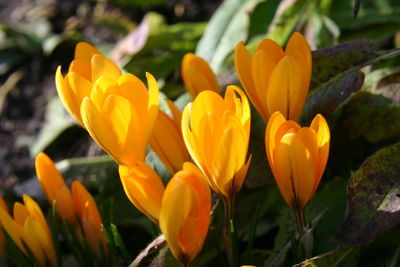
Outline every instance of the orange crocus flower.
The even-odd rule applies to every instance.
[[[250,110],[248,101],[244,93],[237,86],[228,86],[224,98],[212,91],[203,91],[195,98],[194,102],[185,107],[182,119],[182,131],[185,142],[189,152],[197,166],[201,169],[207,179],[209,184],[213,190],[228,199],[232,199],[234,195],[239,191],[243,183],[250,163],[250,158],[246,161],[250,130]]]
[[[250,55],[242,42],[237,45],[235,52],[235,61],[236,71],[243,86],[256,109],[266,123],[271,115],[276,111],[280,111],[284,117],[295,121],[299,120],[309,89],[312,66],[311,50],[307,41],[300,33],[295,32],[291,37],[288,43],[285,51],[275,42],[270,39],[263,39],[254,54]]]
[[[301,127],[295,122],[290,120],[286,120],[280,112],[276,112],[271,116],[266,129],[265,144],[268,161],[280,191],[287,204],[296,210],[302,210],[315,193],[323,173],[327,162],[329,152],[330,134],[329,128],[324,117],[318,114],[311,123],[310,127]]]
[[[166,188],[162,201],[162,206],[160,216],[160,228],[166,239],[173,255],[186,266],[192,261],[201,250],[208,231],[210,222],[211,200],[210,190],[208,185],[200,170],[193,164],[188,162],[184,164],[183,169],[175,174],[169,182]]]
[[[46,154],[41,152],[37,156],[35,160],[35,167],[37,176],[40,183],[46,195],[50,205],[56,204],[56,211],[59,217],[65,219],[75,226],[77,223],[77,216],[74,204],[72,195],[69,189],[65,183],[64,179],[61,174],[56,167],[54,163]]]
[[[193,99],[202,91],[206,90],[210,90],[220,94],[220,87],[216,76],[208,64],[205,60],[191,53],[186,53],[182,61],[181,71],[181,75],[187,92],[191,95]]]
[[[74,181],[71,186],[74,203],[78,214],[80,219],[82,223],[83,229],[84,234],[88,243],[91,247],[94,252],[99,256],[103,254],[102,252],[108,253],[107,246],[105,238],[102,231],[102,221],[96,204],[92,196],[82,184],[78,181]]]

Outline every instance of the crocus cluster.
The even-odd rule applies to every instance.
[[[9,213],[6,205],[0,205],[0,221],[4,231],[25,255],[32,255],[40,267],[53,266],[57,266],[55,249],[54,247],[52,238],[45,218],[38,204],[31,198],[27,195],[23,195],[23,203],[17,202],[14,204],[12,217]],[[1,245],[5,248],[6,242]]]
[[[181,130],[181,119],[182,115],[173,102],[166,100],[172,114],[171,117],[164,112],[159,110],[159,99],[157,82],[151,74],[147,72],[148,89],[139,78],[131,74],[123,74],[115,63],[102,55],[97,49],[86,43],[79,43],[76,48],[74,59],[71,63],[67,74],[63,77],[60,66],[56,74],[56,84],[58,93],[65,107],[71,114],[89,133],[96,142],[119,164],[119,172],[124,191],[132,203],[155,223],[159,225],[176,257],[188,264],[200,250],[205,239],[208,228],[211,205],[210,196],[210,191],[209,187],[197,188],[205,179],[202,173],[195,166],[185,162],[190,161],[189,153],[185,146]],[[158,175],[145,161],[146,148],[149,143],[164,163],[173,176],[166,187]],[[187,208],[178,212],[174,211],[171,203],[187,203]],[[166,215],[175,213],[180,215],[181,221],[178,225],[174,218]],[[170,192],[182,192],[191,192],[179,194]],[[172,237],[179,238],[175,242]],[[196,237],[197,232],[202,234]]]
[[[54,205],[58,215],[65,224],[69,224],[74,230],[76,235],[83,243],[87,242],[95,254],[99,256],[106,254],[108,250],[105,238],[102,232],[102,221],[96,204],[92,196],[82,184],[78,181],[72,181],[71,191],[65,183],[64,179],[52,160],[45,153],[40,153],[36,158],[35,163],[36,171],[38,179],[46,195],[50,205]]]
[[[97,49],[86,43],[79,43],[76,48],[74,60],[70,64],[67,74],[63,77],[60,66],[56,74],[57,91],[65,107],[93,138],[119,165],[119,174],[125,192],[131,202],[143,213],[159,226],[167,241],[174,256],[185,265],[189,264],[201,249],[209,227],[211,206],[210,187],[224,199],[224,203],[233,203],[234,196],[242,188],[252,157],[247,155],[250,138],[251,109],[245,93],[238,86],[228,86],[223,97],[217,78],[205,60],[192,54],[186,54],[183,60],[181,72],[184,85],[194,101],[185,107],[182,114],[171,100],[165,100],[169,108],[169,112],[159,110],[159,97],[157,81],[150,73],[146,74],[148,87],[136,76],[128,73],[124,74],[114,62],[101,54]],[[249,54],[242,42],[237,45],[235,53],[235,64],[240,81],[254,106],[267,125],[265,140],[267,156],[277,184],[286,202],[295,209],[302,210],[315,193],[326,164],[329,150],[329,129],[325,120],[321,115],[317,115],[309,127],[300,127],[298,123],[308,92],[312,68],[310,47],[304,37],[295,32],[290,39],[285,50],[272,40],[266,39],[261,42],[253,56]],[[50,167],[49,159],[42,154],[37,159],[38,176],[50,201],[58,203],[57,212],[73,224],[77,213],[80,220],[86,214],[97,217],[85,210],[94,210],[94,202],[82,199],[84,188],[80,185],[73,185],[71,194],[54,166]],[[155,171],[145,162],[146,148],[149,144],[173,176],[166,186]],[[45,181],[45,170],[58,178],[53,181]],[[91,223],[98,223],[97,218],[92,218]]]

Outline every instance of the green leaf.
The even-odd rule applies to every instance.
[[[111,227],[111,231],[112,233],[115,246],[120,250],[123,256],[126,263],[128,263],[132,261],[132,259],[128,252],[128,251],[121,237],[117,228],[114,224],[111,224],[110,227]]]
[[[360,137],[370,143],[376,143],[386,141],[400,136],[400,105],[383,96],[377,95],[364,91],[360,91],[352,97],[342,110],[341,121],[342,130],[344,130],[349,138],[353,140]]]
[[[196,54],[208,61],[210,65],[216,73],[219,73],[222,65],[227,56],[232,52],[239,41],[246,39],[248,34],[249,18],[251,12],[261,0],[227,0],[222,3],[209,22],[204,34],[200,40],[196,49]]]
[[[251,43],[262,38],[264,38],[268,31],[270,25],[273,20],[276,11],[281,1],[279,0],[266,0],[261,2],[255,7],[253,12],[250,17],[250,20],[248,34],[249,43]],[[262,21],[262,23],[259,22]]]
[[[149,27],[149,35],[145,44],[139,52],[131,56],[129,61],[123,66],[127,71],[136,75],[143,79],[145,78],[145,72],[150,72],[158,79],[165,79],[173,72],[180,68],[181,61],[185,53],[192,52],[194,51],[196,44],[204,30],[205,24],[203,23],[189,23],[185,22],[172,25],[165,24],[164,17],[154,13],[148,13],[144,19],[148,21]]]
[[[379,151],[365,161],[362,165],[352,176],[349,183],[347,191],[347,206],[345,219],[343,224],[338,230],[335,236],[335,240],[340,243],[353,246],[371,242],[377,236],[390,229],[400,223],[400,184],[398,178],[400,174],[400,143],[387,147]]]
[[[36,155],[40,152],[45,150],[51,143],[55,142],[58,137],[66,130],[76,124],[69,114],[66,111],[59,98],[55,97],[48,101],[46,109],[45,122],[40,131],[36,139],[30,145],[30,152],[32,156]]]
[[[313,63],[311,86],[311,90],[317,89],[335,77],[354,68],[359,68],[371,60],[380,56],[378,44],[367,40],[356,40],[335,46],[319,49],[312,52],[312,65]]]
[[[275,41],[281,45],[285,44],[300,22],[309,16],[311,11],[314,6],[314,1],[296,1],[294,2],[285,0],[287,1],[282,1],[275,14],[274,20],[272,21],[267,37]]]
[[[311,87],[313,91],[309,94],[305,104],[302,116],[302,122],[308,124],[316,114],[320,113],[328,118],[336,109],[339,105],[349,98],[352,94],[360,89],[363,83],[364,78],[364,74],[358,70],[362,67],[385,60],[400,56],[400,50],[378,51],[374,43],[367,41],[356,41],[318,50],[313,52],[313,69]]]

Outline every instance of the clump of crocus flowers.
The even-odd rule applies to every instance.
[[[64,224],[72,228],[78,240],[82,242],[81,246],[85,246],[85,242],[89,245],[92,252],[99,257],[104,257],[108,254],[108,249],[106,241],[102,231],[102,221],[95,201],[91,195],[84,186],[78,181],[72,181],[71,191],[65,183],[64,179],[52,160],[45,153],[41,153],[36,157],[35,164],[38,179],[46,195],[50,205],[55,205],[56,212]]]
[[[157,225],[164,236],[172,253],[184,266],[188,266],[201,250],[209,229],[211,209],[211,188],[223,201],[226,213],[225,237],[225,248],[230,266],[238,266],[238,260],[232,238],[235,233],[234,210],[234,197],[243,186],[251,161],[248,151],[250,139],[251,109],[246,95],[239,87],[232,85],[228,86],[223,97],[217,78],[205,60],[193,54],[187,54],[183,59],[181,73],[184,84],[193,101],[186,106],[182,113],[172,101],[165,100],[170,111],[159,110],[159,92],[157,81],[150,73],[146,73],[147,86],[136,76],[123,72],[113,61],[104,56],[94,47],[86,43],[79,43],[76,48],[74,60],[70,64],[67,74],[63,77],[60,66],[56,73],[56,85],[59,96],[67,110],[90,135],[119,165],[119,174],[125,193],[133,205]],[[298,124],[307,95],[311,77],[311,50],[305,38],[300,33],[294,33],[284,50],[271,39],[263,39],[253,56],[249,54],[243,43],[237,45],[235,53],[235,64],[238,76],[253,105],[266,123],[265,146],[268,161],[279,189],[287,204],[294,209],[301,238],[307,231],[304,218],[304,208],[315,193],[325,168],[329,152],[330,134],[327,123],[321,115],[316,116],[309,127],[302,127]],[[102,231],[102,222],[94,199],[82,184],[74,181],[70,190],[52,161],[47,155],[40,153],[36,159],[37,175],[49,201],[60,218],[72,228],[79,240],[89,245],[94,254],[99,256],[109,254],[107,243]],[[34,201],[24,195],[25,206],[19,204],[13,220],[5,208],[0,209],[0,221],[6,231],[18,246],[24,242],[38,261],[52,265],[56,261],[51,250],[51,238],[44,242],[50,251],[38,250],[28,245],[35,237],[21,230],[11,231],[10,225],[28,225],[23,227],[40,227],[41,231],[48,232],[44,219],[36,226],[30,214]],[[167,185],[163,183],[157,172],[145,162],[148,143],[172,175]]]
[[[37,264],[41,267],[52,266],[57,266],[56,254],[52,238],[45,218],[38,204],[31,198],[27,195],[23,195],[23,203],[17,202],[14,204],[13,211],[13,215],[10,215],[6,205],[0,207],[0,221],[5,234],[7,234],[15,245],[19,248],[26,257],[32,255]],[[1,246],[4,247],[6,252],[8,244],[6,242]]]

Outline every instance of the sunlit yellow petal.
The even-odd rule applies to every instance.
[[[80,42],[76,45],[74,58],[76,59],[80,59],[81,60],[89,65],[91,64],[91,57],[97,54],[101,55],[101,53],[93,46],[87,43],[83,42]]]
[[[64,106],[71,115],[77,121],[82,125],[82,121],[80,115],[79,107],[79,103],[80,101],[76,98],[69,85],[65,78],[62,76],[61,71],[61,67],[60,65],[57,69],[55,78],[55,82],[58,95],[60,99]]]
[[[44,249],[42,246],[40,238],[38,235],[40,235],[42,229],[36,225],[35,224],[30,218],[27,218],[24,223],[24,239],[29,249],[33,255],[39,266],[44,267],[46,266],[46,257]]]
[[[161,202],[164,191],[164,186],[160,178],[152,168],[143,162],[137,162],[137,164],[129,167],[120,165],[119,172],[124,191],[130,200],[135,206],[138,209],[157,224],[161,207]]]
[[[118,79],[122,74],[122,73],[118,66],[111,60],[104,56],[96,54],[97,55],[92,56],[91,58],[91,62],[92,80],[93,82],[97,80],[100,77],[104,75],[109,77],[114,80],[118,80]]]

